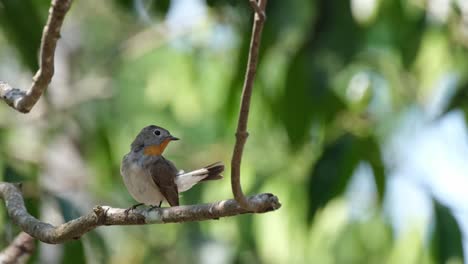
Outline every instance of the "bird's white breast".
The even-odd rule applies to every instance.
[[[125,184],[129,192],[136,201],[149,205],[159,205],[160,201],[165,201],[165,199],[154,182],[149,172],[146,172],[138,163],[134,162],[132,163],[127,163],[126,169],[122,169],[121,173],[123,177],[124,184]]]

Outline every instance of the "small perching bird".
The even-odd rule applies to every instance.
[[[130,152],[124,156],[121,166],[121,173],[127,189],[134,199],[140,203],[131,208],[143,204],[160,207],[163,201],[167,201],[170,206],[179,206],[179,193],[187,191],[200,181],[215,180],[222,179],[221,173],[224,171],[224,165],[219,162],[214,163],[203,168],[189,172],[179,171],[172,162],[162,156],[163,153],[169,142],[179,139],[171,135],[169,131],[159,126],[151,125],[142,129],[135,139],[132,143]]]

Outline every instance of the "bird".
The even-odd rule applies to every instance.
[[[161,207],[162,203],[166,202],[171,206],[179,206],[179,194],[190,189],[196,184],[203,181],[218,180],[224,178],[221,174],[224,170],[224,165],[220,162],[216,162],[199,169],[188,172],[182,170],[178,170],[174,164],[162,155],[169,143],[173,141],[179,140],[179,138],[172,136],[169,131],[159,126],[153,125],[149,125],[142,129],[131,144],[129,153],[124,155],[121,165],[120,171],[125,185],[129,193],[138,203],[126,210],[134,209],[141,205],[148,205],[152,207]]]

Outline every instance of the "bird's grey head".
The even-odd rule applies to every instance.
[[[143,128],[132,143],[131,148],[134,151],[139,151],[144,150],[144,155],[161,155],[164,150],[170,141],[177,140],[179,139],[171,135],[169,131],[161,127],[154,125],[150,125]]]

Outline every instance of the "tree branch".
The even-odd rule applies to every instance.
[[[7,83],[0,81],[0,97],[10,106],[20,112],[24,113],[28,113],[33,107],[47,88],[50,83],[54,73],[54,55],[57,42],[60,37],[60,30],[65,16],[71,6],[72,0],[52,0],[51,6],[49,10],[49,16],[43,31],[40,50],[40,67],[33,78],[32,85],[28,91],[24,91],[17,88],[14,88]]]
[[[26,210],[21,192],[16,186],[10,183],[0,182],[0,195],[5,201],[8,213],[11,219],[25,232],[42,242],[54,244],[61,243],[74,239],[78,239],[84,234],[100,226],[107,225],[132,225],[153,224],[176,223],[209,220],[249,213],[251,213],[244,209],[233,199],[220,201],[206,204],[179,206],[166,208],[138,209],[132,210],[127,213],[125,209],[113,208],[106,206],[96,206],[92,212],[58,226],[54,226],[48,223],[44,223],[30,215]],[[278,201],[277,197],[271,194],[260,194],[248,198],[249,203],[253,204],[258,209],[257,213],[262,213],[272,211],[278,209],[281,205]]]
[[[35,248],[34,238],[27,234],[28,233],[21,232],[12,242],[7,248],[0,252],[0,263],[5,264],[21,264],[26,263],[33,252]]]
[[[238,123],[237,125],[236,138],[231,164],[231,184],[234,197],[241,207],[249,211],[258,212],[259,209],[246,198],[243,193],[240,182],[240,168],[244,146],[248,137],[247,126],[252,90],[258,62],[258,58],[261,36],[266,15],[265,12],[267,0],[249,0],[249,1],[255,12],[252,34],[248,59],[247,69],[244,82],[240,109]]]

